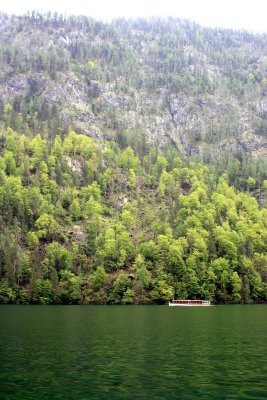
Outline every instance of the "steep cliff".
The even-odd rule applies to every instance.
[[[37,130],[47,129],[41,122],[53,119],[56,123],[48,125],[48,129],[56,130],[58,126],[70,127],[81,133],[89,134],[95,137],[120,140],[125,135],[133,141],[143,140],[163,146],[170,143],[186,155],[197,155],[205,160],[211,161],[218,158],[223,153],[247,152],[253,155],[267,155],[267,36],[229,30],[204,28],[188,21],[172,19],[135,20],[131,21],[119,20],[107,24],[83,17],[65,17],[49,14],[45,15],[33,14],[22,17],[0,15],[0,84],[1,114],[4,119],[4,105],[10,103],[17,114],[13,118],[13,125],[17,124],[18,113],[21,120]]]

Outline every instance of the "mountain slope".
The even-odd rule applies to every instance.
[[[172,298],[205,298],[217,303],[267,302],[267,213],[266,109],[267,76],[266,51],[267,37],[251,35],[245,32],[205,29],[187,21],[173,20],[119,20],[107,25],[84,17],[66,17],[33,13],[23,17],[0,15],[0,303],[119,304],[163,303]]]
[[[122,136],[127,136],[132,141],[144,139],[149,142],[164,145],[171,143],[186,155],[196,155],[207,161],[214,161],[223,153],[247,152],[253,155],[266,155],[267,143],[267,56],[267,36],[227,30],[203,28],[189,21],[170,19],[135,20],[131,21],[121,20],[106,24],[83,17],[64,17],[50,14],[44,15],[34,14],[22,17],[1,15],[0,34],[0,97],[2,101],[2,115],[4,104],[11,103],[15,111],[21,114],[23,121],[35,129],[44,129],[42,121],[53,120],[47,128],[54,130],[59,126],[71,127],[80,132],[103,138],[122,140]],[[21,122],[13,121],[14,129]]]
[[[184,164],[175,151],[162,154],[154,147],[140,160],[130,146],[121,151],[115,142],[104,142],[71,132],[62,139],[58,136],[54,140],[38,135],[29,138],[8,128],[2,137],[2,150],[0,160],[0,302],[35,303],[64,303],[79,304],[98,303],[102,304],[163,303],[172,298],[205,298],[215,302],[263,302],[267,300],[267,208],[260,209],[255,199],[249,195],[237,191],[228,184],[226,174],[218,180],[208,167],[196,163]]]

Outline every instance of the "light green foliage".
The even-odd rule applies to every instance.
[[[114,182],[113,175],[110,168],[107,168],[100,176],[100,181],[101,187],[105,193],[112,187]]]
[[[38,237],[42,239],[47,238],[48,240],[52,238],[56,233],[58,229],[58,225],[54,218],[48,214],[44,213],[37,219],[35,223],[35,227],[37,228],[37,233]]]
[[[79,202],[77,200],[73,200],[69,208],[70,214],[73,220],[76,220],[80,219],[81,215],[81,210]]]
[[[34,134],[29,138],[10,129],[5,132],[6,137],[0,162],[0,206],[1,210],[0,255],[0,276],[1,282],[0,301],[24,303],[113,303],[117,304],[164,303],[175,296],[193,298],[205,298],[215,302],[247,303],[266,300],[267,292],[266,248],[267,244],[267,208],[260,209],[256,200],[252,195],[258,184],[254,182],[249,196],[232,188],[226,173],[217,180],[207,167],[193,162],[186,165],[170,151],[163,153],[154,147],[140,160],[131,146],[120,149],[116,143],[95,143],[92,138],[73,132],[47,140],[45,135]],[[265,192],[263,180],[261,195]]]
[[[129,172],[129,182],[131,190],[134,190],[136,187],[136,175],[133,169],[131,168]]]
[[[93,156],[95,157],[95,152],[94,154],[95,149],[95,145],[93,139],[89,137],[82,135],[78,135],[78,147],[81,155],[86,159]]]
[[[11,303],[15,300],[15,294],[11,287],[9,287],[8,282],[4,280],[1,280],[0,283],[0,304],[4,304]]]
[[[134,301],[134,291],[132,289],[128,288],[127,289],[123,296],[122,301],[123,304],[132,304]]]
[[[137,257],[136,255],[135,260],[133,264],[133,269],[136,270],[137,270],[142,267],[145,261],[143,256],[141,254],[137,254]]]
[[[237,246],[230,240],[225,236],[222,235],[217,237],[217,241],[219,250],[219,255],[224,257],[232,261],[236,261],[237,259]]]
[[[95,62],[93,60],[89,60],[91,61],[88,61],[88,66],[91,73],[95,68]]]
[[[89,200],[86,202],[85,209],[85,215],[92,218],[97,216],[102,213],[102,208],[101,204],[94,200],[93,196],[90,196]]]
[[[249,177],[247,180],[248,186],[250,190],[253,190],[254,189],[256,185],[256,181],[253,177]]]
[[[71,304],[77,304],[79,301],[81,293],[81,286],[82,280],[80,276],[77,276],[72,272],[65,270],[60,271],[61,279],[58,285],[58,295],[62,303]]]
[[[133,150],[131,147],[127,147],[122,153],[120,158],[119,165],[126,170],[131,170],[131,168],[134,172],[136,170],[139,164],[139,160],[135,155]]]
[[[35,232],[29,231],[26,236],[26,240],[27,244],[30,248],[34,248],[33,249],[37,247],[39,243],[38,235]]]
[[[32,163],[33,167],[37,167],[45,157],[47,152],[47,146],[48,148],[46,141],[42,139],[40,134],[39,134],[33,138],[30,142],[29,145],[29,149],[32,153]]]
[[[87,174],[87,178],[91,181],[96,178],[95,177],[97,172],[98,166],[98,158],[96,154],[97,153],[93,153],[89,160],[87,162],[86,160]]]
[[[182,206],[186,208],[187,209],[195,210],[200,208],[199,193],[197,192],[193,192],[186,196],[181,196],[180,199]]]
[[[6,152],[4,157],[5,171],[8,176],[13,175],[15,175],[16,171],[16,163],[12,152]]]
[[[231,279],[232,289],[234,301],[239,302],[241,299],[240,291],[242,287],[242,282],[236,271],[234,272],[233,273]]]
[[[156,301],[157,302],[167,301],[172,299],[174,296],[174,291],[173,287],[169,286],[168,284],[165,280],[161,279],[157,280],[155,282],[154,288],[151,293],[152,299]]]
[[[61,138],[58,136],[56,136],[53,147],[52,148],[52,154],[55,156],[56,160],[60,161],[62,159],[63,155],[63,146]]]
[[[172,175],[164,170],[163,171],[160,177],[158,191],[161,196],[162,196],[166,193],[173,194],[175,193],[175,183],[173,178]]]
[[[41,304],[48,304],[52,302],[53,302],[53,296],[52,285],[51,281],[42,279],[38,279],[33,283],[32,292],[32,298],[34,303]]]
[[[32,267],[31,263],[30,256],[29,252],[23,251],[25,252],[19,252],[18,257],[17,274],[17,278],[19,282],[22,282],[30,280],[32,276]]]
[[[101,190],[97,182],[94,181],[91,185],[85,186],[87,187],[82,188],[81,192],[84,199],[87,200],[91,197],[95,200],[100,203],[101,201]]]
[[[71,131],[67,137],[65,139],[63,143],[63,151],[64,153],[69,155],[78,156],[80,155],[87,159],[91,156],[95,150],[95,145],[93,139],[89,137],[82,135],[78,135],[75,131]]]
[[[128,292],[128,294],[126,294],[130,286],[130,281],[127,276],[124,272],[120,271],[114,283],[114,288],[111,294],[110,299],[112,302],[117,303],[122,301],[124,302],[129,301],[132,297],[131,292]]]
[[[157,256],[157,247],[153,240],[148,241],[150,242],[144,242],[140,244],[140,249],[141,253],[146,259],[150,260],[154,260]]]
[[[148,271],[144,264],[138,268],[136,272],[137,280],[137,282],[141,289],[148,289],[150,285],[152,280],[150,271]]]
[[[94,290],[96,291],[100,289],[104,286],[106,279],[107,275],[103,266],[99,266],[91,277],[91,282],[93,289]]]
[[[169,249],[167,262],[168,260],[168,270],[176,277],[181,279],[185,272],[185,270],[184,257],[183,259],[184,253],[182,247],[179,241],[175,241],[170,245]]]
[[[50,257],[50,261],[52,266],[57,270],[70,270],[72,266],[72,256],[70,252],[63,246],[56,242],[52,242],[48,247],[48,254]]]
[[[4,108],[4,120],[5,122],[7,127],[10,127],[11,125],[11,116],[13,108],[12,107],[10,103],[7,103]]]
[[[8,128],[5,134],[6,134],[6,142],[5,147],[7,152],[12,152],[15,156],[17,152],[17,143],[15,139],[15,132],[10,128]]]
[[[115,233],[113,229],[112,228],[108,228],[105,233],[105,235],[102,235],[101,240],[102,244],[101,253],[101,257],[105,263],[105,265],[106,265],[112,268],[116,268],[116,263],[118,256],[118,250],[116,244]]]
[[[164,171],[165,171],[168,164],[168,162],[164,156],[162,155],[158,155],[157,158],[156,163],[156,167],[158,174],[160,174]]]
[[[123,210],[123,211],[121,215],[122,224],[127,228],[129,229],[129,228],[133,227],[135,219],[131,212],[127,210]]]
[[[12,217],[26,218],[31,216],[31,211],[29,207],[29,204],[27,196],[27,191],[23,186],[20,177],[9,176],[4,178],[4,182],[0,187],[0,206],[2,209],[2,216],[8,221]]]
[[[178,178],[182,187],[188,187],[191,185],[192,179],[194,175],[194,171],[189,169],[190,168],[182,168],[178,170],[177,169],[178,174]]]

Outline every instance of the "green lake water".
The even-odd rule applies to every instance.
[[[10,400],[47,399],[81,400],[94,399],[186,399],[260,399],[267,398],[267,305],[238,306],[191,307],[145,306],[0,306],[0,399]]]

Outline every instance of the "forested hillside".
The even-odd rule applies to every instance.
[[[11,121],[14,130],[28,125],[36,132],[65,127],[97,137],[135,142],[138,137],[139,148],[143,140],[164,145],[171,143],[186,155],[194,155],[206,162],[219,161],[225,165],[225,155],[243,152],[253,156],[267,155],[267,57],[267,35],[254,35],[247,32],[205,28],[189,21],[175,19],[127,20],[120,19],[108,24],[84,17],[65,17],[55,14],[43,14],[33,13],[26,16],[8,16],[0,13],[0,83],[1,115],[6,104],[10,103],[13,109]]]
[[[107,24],[88,18],[34,13],[21,17],[0,15],[0,303],[75,304],[138,304],[163,303],[172,298],[204,298],[216,303],[263,302],[267,300],[267,123],[267,36],[219,29],[203,28],[191,22],[172,19],[120,20]]]
[[[163,302],[174,297],[205,298],[217,302],[242,302],[265,301],[267,294],[267,208],[260,209],[256,200],[248,194],[241,193],[229,186],[227,175],[217,178],[208,167],[192,162],[187,164],[181,161],[175,150],[166,150],[164,156],[155,146],[142,158],[137,157],[131,146],[121,150],[115,142],[95,141],[89,137],[71,132],[63,137],[57,136],[53,139],[41,134],[27,136],[9,128],[1,133],[2,154],[0,160],[0,198],[1,220],[0,247],[0,302],[37,303],[121,303],[125,304]]]

